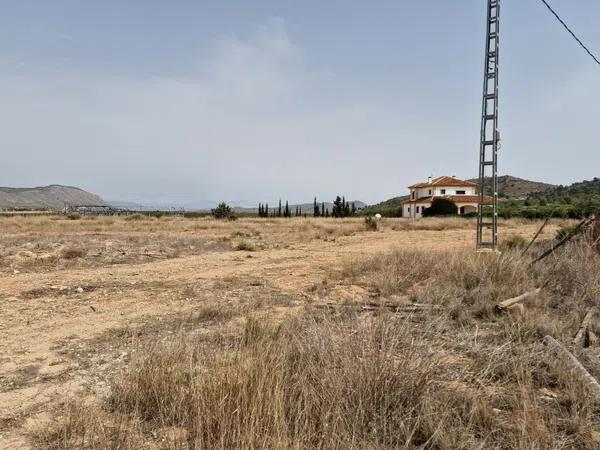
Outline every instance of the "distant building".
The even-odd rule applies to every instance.
[[[442,176],[434,179],[430,177],[428,181],[409,186],[410,192],[410,198],[402,202],[403,208],[403,217],[417,218],[422,216],[425,209],[430,207],[432,202],[436,198],[445,198],[451,200],[457,205],[459,214],[476,212],[478,203],[477,184],[472,182],[458,179],[453,176]],[[484,196],[484,204],[492,204],[492,197]]]

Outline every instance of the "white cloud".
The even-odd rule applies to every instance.
[[[185,78],[105,76],[70,70],[45,70],[33,76],[2,75],[0,90],[1,164],[6,168],[4,182],[15,185],[40,184],[52,182],[78,184],[95,190],[108,198],[125,197],[149,200],[153,198],[228,198],[273,199],[283,195],[299,201],[320,194],[329,196],[338,191],[377,198],[381,186],[369,190],[366,171],[381,172],[383,166],[372,153],[380,150],[401,152],[398,146],[406,132],[390,121],[394,115],[380,107],[349,98],[332,99],[328,84],[334,82],[324,69],[312,67],[302,50],[291,42],[281,19],[273,19],[257,28],[254,35],[244,39],[231,35],[216,42],[213,54],[198,63],[198,70]],[[401,189],[402,184],[395,178],[386,186]]]
[[[398,85],[388,99],[369,99],[370,87],[339,83],[343,75],[327,67],[317,67],[303,50],[292,42],[281,19],[273,19],[257,27],[254,34],[244,38],[233,35],[216,40],[212,54],[197,62],[196,70],[185,77],[141,77],[91,74],[83,70],[37,70],[32,75],[0,74],[0,163],[3,169],[3,183],[22,186],[55,183],[81,185],[112,199],[150,200],[239,199],[271,201],[281,197],[296,201],[308,201],[315,195],[331,198],[338,193],[372,202],[404,193],[406,185],[432,174],[471,176],[476,172],[479,102],[448,101],[444,105],[421,92],[411,92]]]

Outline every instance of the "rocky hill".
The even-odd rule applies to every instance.
[[[50,186],[27,188],[20,188],[0,187],[0,209],[43,209],[60,210],[67,206],[81,206],[85,205],[104,206],[106,205],[105,201],[97,195],[75,187],[58,185],[50,185]]]
[[[525,198],[530,195],[548,190],[555,187],[554,185],[545,183],[527,180],[508,175],[498,176],[498,193],[500,197],[507,198]],[[485,188],[485,192],[488,196],[492,194],[492,190],[490,184],[490,179],[486,179]],[[479,179],[471,179],[470,181],[477,183]]]

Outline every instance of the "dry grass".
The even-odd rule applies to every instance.
[[[15,384],[0,393],[13,404],[1,405],[21,422],[0,426],[0,435],[37,421],[37,410],[52,417],[31,435],[34,448],[70,449],[301,448],[379,449],[396,448],[445,449],[598,449],[599,411],[565,369],[547,353],[540,339],[549,333],[568,346],[588,308],[600,300],[600,255],[581,242],[568,246],[531,269],[528,262],[555,236],[556,223],[552,223],[525,259],[516,248],[499,255],[476,255],[471,251],[472,221],[463,219],[381,220],[375,233],[367,233],[363,219],[241,219],[235,222],[171,217],[126,219],[121,217],[69,219],[63,217],[3,218],[3,239],[0,243],[0,270],[7,273],[2,293],[11,304],[4,319],[7,349],[0,378]],[[422,313],[393,312],[388,308],[360,312],[362,303],[414,302],[438,305]],[[496,313],[494,303],[540,286],[543,294],[507,314]],[[600,348],[594,342],[588,349],[571,348],[594,375],[600,377]],[[532,237],[540,224],[501,221],[501,235]],[[59,403],[72,386],[83,386],[76,399]],[[261,251],[250,256],[234,252],[239,245]],[[69,250],[82,251],[70,259],[60,256]]]
[[[386,309],[365,315],[344,307],[332,312],[307,308],[301,314],[280,320],[248,317],[240,332],[230,340],[209,344],[188,330],[169,340],[160,340],[139,352],[133,363],[114,379],[108,399],[91,405],[79,402],[68,404],[59,417],[33,437],[40,448],[132,449],[137,448],[201,449],[258,448],[305,449],[386,449],[391,448],[450,449],[600,449],[600,410],[564,367],[550,356],[540,341],[548,333],[568,344],[588,306],[600,305],[600,257],[589,245],[577,243],[533,267],[517,250],[496,254],[478,255],[471,252],[412,252],[399,250],[372,258],[350,262],[335,274],[340,281],[366,286],[381,296],[408,295],[413,301],[443,305],[443,313],[415,314],[389,313]],[[496,302],[542,285],[544,294],[509,315],[493,311]],[[600,369],[589,367],[597,377]],[[214,309],[207,316],[220,315]]]
[[[466,219],[457,217],[439,218],[435,217],[433,218],[409,219],[401,219],[396,221],[391,225],[391,229],[395,231],[412,231],[417,230],[440,231],[459,229],[472,228],[474,223],[474,219]]]
[[[68,247],[70,248],[65,248],[61,250],[60,255],[62,258],[67,259],[71,259],[80,258],[84,257],[87,253],[85,249],[74,247]]]

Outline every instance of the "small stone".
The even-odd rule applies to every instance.
[[[554,399],[558,397],[558,395],[554,392],[546,388],[542,388],[538,391],[541,396],[543,396],[548,397]]]
[[[77,293],[83,293],[84,291],[85,290],[81,287],[77,287],[76,290]]]
[[[18,274],[21,272],[19,270],[15,269],[13,271],[14,274]]]

